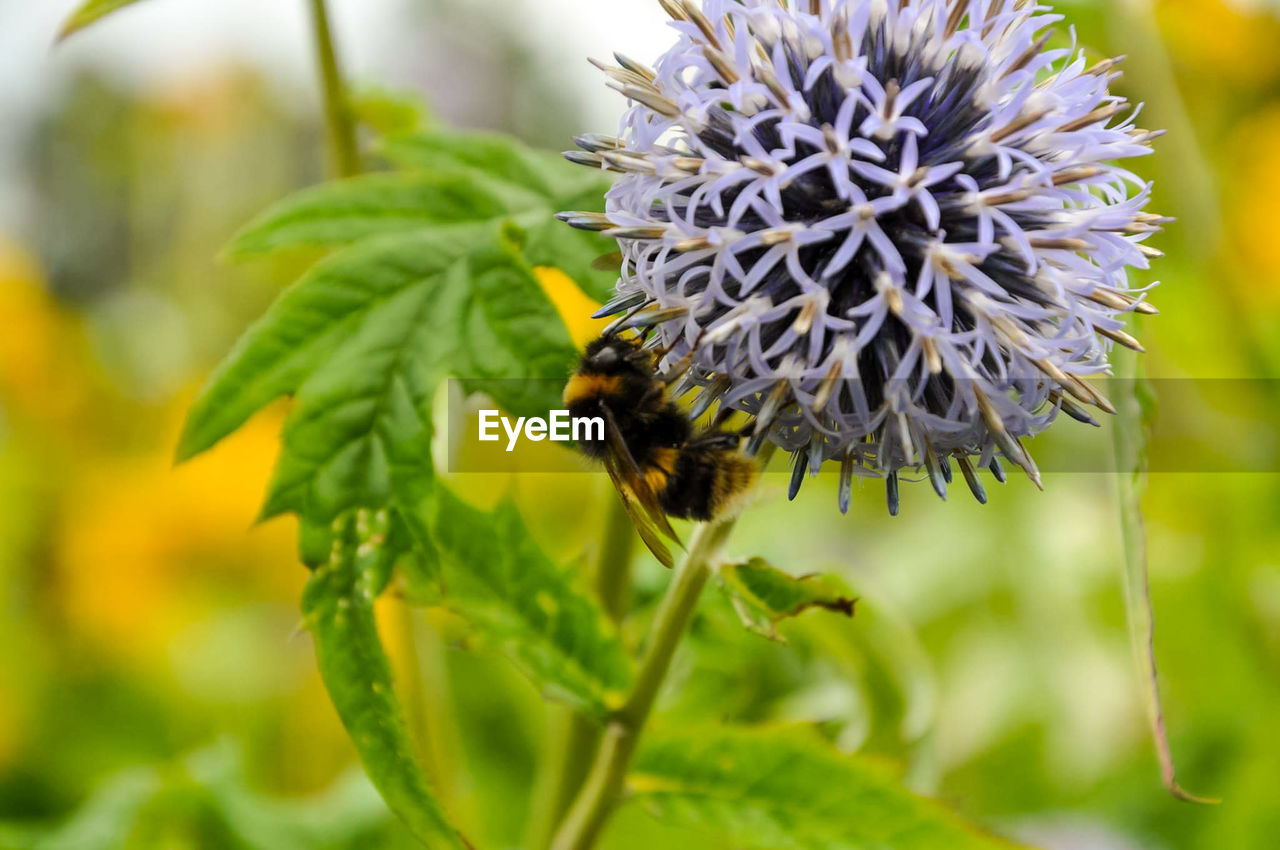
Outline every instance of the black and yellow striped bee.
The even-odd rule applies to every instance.
[[[601,417],[605,424],[603,439],[581,441],[578,447],[589,456],[603,462],[646,546],[668,567],[674,562],[661,536],[678,540],[666,517],[706,521],[734,510],[758,474],[757,463],[740,452],[740,435],[715,429],[697,432],[687,415],[667,396],[666,383],[658,373],[658,356],[643,346],[641,338],[607,334],[588,345],[577,370],[567,384],[563,397],[571,417]]]

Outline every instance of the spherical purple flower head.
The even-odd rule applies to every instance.
[[[663,368],[685,371],[680,392],[694,391],[694,410],[742,410],[755,417],[752,450],[769,440],[794,454],[792,493],[828,459],[842,462],[840,506],[847,509],[853,474],[886,477],[891,511],[897,511],[899,470],[923,470],[944,496],[954,458],[977,498],[986,500],[974,469],[989,465],[999,477],[1001,456],[1021,466],[1038,485],[1040,475],[1019,439],[1043,431],[1060,411],[1092,423],[1081,403],[1109,410],[1109,403],[1080,377],[1107,372],[1111,342],[1138,347],[1119,319],[1127,311],[1155,312],[1128,283],[1126,267],[1146,268],[1155,251],[1141,244],[1164,220],[1144,211],[1151,186],[1114,162],[1148,153],[1154,133],[1135,127],[1136,110],[1107,90],[1115,60],[1089,65],[1081,50],[1046,48],[1059,16],[1025,0],[713,0],[661,0],[680,36],[652,69],[619,55],[620,67],[603,67],[614,87],[631,100],[618,137],[582,136],[574,161],[623,173],[608,194],[606,214],[565,213],[568,223],[616,236],[624,259],[616,296],[600,313],[623,314],[620,323],[657,329],[649,341],[666,350]]]

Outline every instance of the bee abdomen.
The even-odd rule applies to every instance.
[[[757,474],[757,468],[754,462],[733,450],[700,446],[695,443],[685,447],[677,456],[672,474],[659,494],[659,503],[663,510],[673,517],[702,521],[707,521],[735,510],[741,497],[748,491]]]

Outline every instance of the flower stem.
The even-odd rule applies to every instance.
[[[326,123],[330,138],[334,171],[340,177],[350,177],[361,172],[357,146],[355,124],[351,113],[331,28],[325,0],[310,0],[314,39],[320,71]]]
[[[1118,375],[1132,384],[1134,389],[1115,398],[1120,414],[1112,425],[1113,443],[1117,469],[1116,477],[1125,566],[1126,611],[1133,652],[1140,673],[1144,703],[1164,785],[1172,796],[1184,802],[1214,804],[1221,801],[1189,793],[1178,782],[1173,754],[1169,742],[1160,688],[1155,641],[1155,621],[1151,595],[1146,532],[1141,500],[1146,481],[1145,434],[1139,391],[1143,380],[1138,369],[1135,355],[1129,352],[1117,353],[1112,356]]]
[[[662,600],[630,696],[606,727],[597,755],[585,785],[561,826],[552,844],[552,850],[587,850],[594,846],[600,832],[615,806],[622,791],[627,770],[648,717],[669,670],[672,659],[696,608],[698,600],[710,574],[713,561],[735,523],[734,517],[700,525],[695,532],[688,551]]]
[[[526,839],[526,846],[539,850],[548,847],[556,827],[583,785],[599,742],[601,729],[598,721],[575,710],[553,708],[551,739],[556,752],[539,782],[539,790]],[[619,498],[609,498],[607,504],[603,535],[592,578],[593,587],[605,613],[616,624],[622,620],[629,588],[630,566],[635,540],[634,528]]]

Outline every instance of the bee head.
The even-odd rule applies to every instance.
[[[597,374],[614,375],[638,372],[651,373],[653,366],[651,356],[641,348],[637,341],[609,335],[602,337],[589,344],[584,354],[583,361],[584,367]]]

